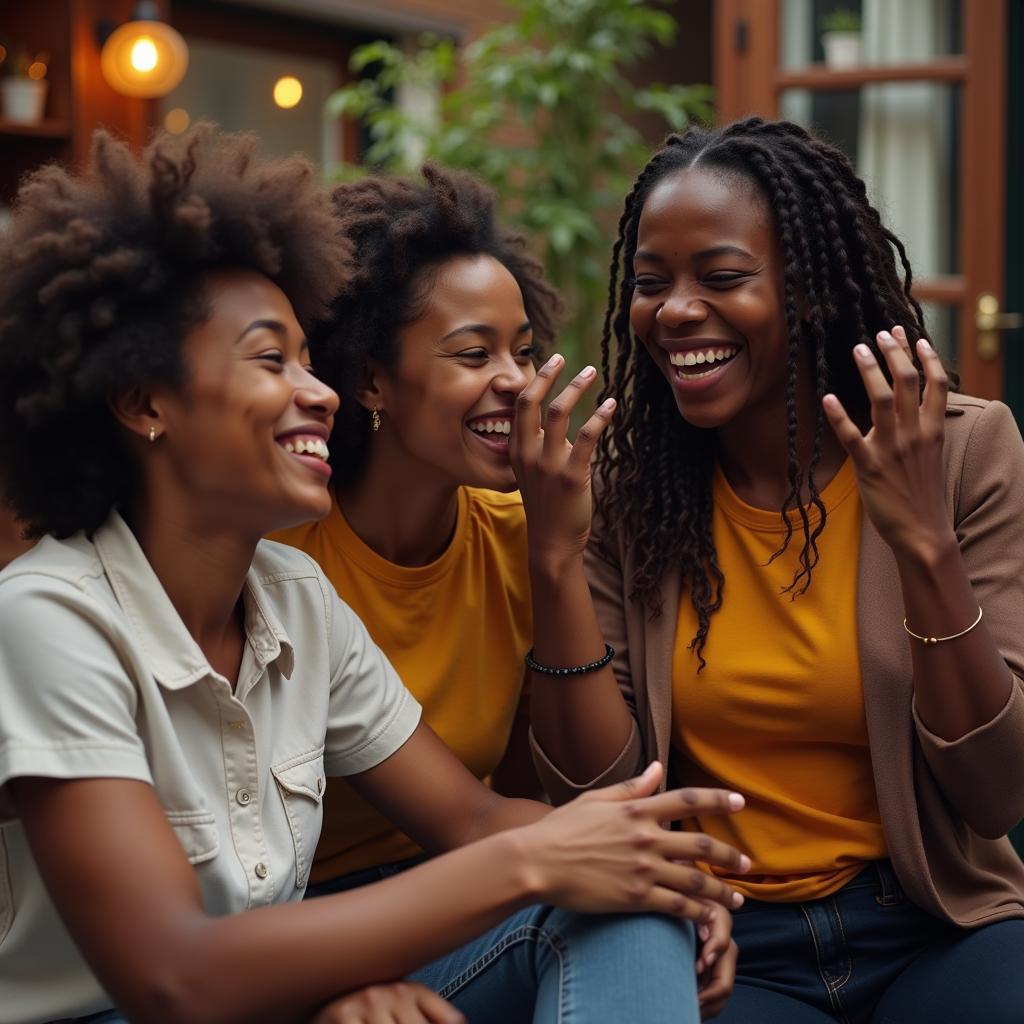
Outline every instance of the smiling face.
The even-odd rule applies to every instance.
[[[534,376],[532,330],[525,311],[522,293],[513,275],[497,260],[489,255],[458,256],[427,272],[420,317],[400,330],[398,338],[399,355],[393,368],[373,370],[376,391],[360,398],[369,407],[380,406],[383,422],[381,433],[373,445],[388,445],[407,466],[410,461],[455,486],[465,485],[508,491],[516,486],[508,455],[508,441],[515,398]]]
[[[151,461],[155,471],[172,474],[173,489],[210,521],[261,536],[272,530],[326,515],[330,507],[326,443],[338,402],[336,394],[310,373],[306,338],[284,293],[265,276],[246,270],[218,270],[207,275],[201,284],[209,316],[186,334],[181,350],[187,377],[182,389],[154,394],[150,402],[159,419],[158,438]]]
[[[715,428],[765,413],[774,418],[784,404],[788,362],[788,336],[783,301],[783,266],[769,209],[754,184],[742,178],[698,169],[683,170],[662,180],[650,192],[639,219],[634,274],[636,282],[630,309],[631,326],[671,386],[678,409],[687,421],[701,428]]]

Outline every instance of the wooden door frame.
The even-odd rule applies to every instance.
[[[868,67],[836,72],[817,65],[794,71],[779,68],[780,0],[714,0],[713,43],[718,118],[722,124],[750,114],[778,118],[781,92],[786,88],[847,89],[871,83],[895,81],[949,82],[961,85],[960,193],[958,205],[961,273],[914,282],[917,298],[951,304],[959,309],[957,357],[964,391],[981,397],[1003,398],[1002,346],[996,359],[984,360],[978,352],[975,313],[978,297],[987,292],[998,296],[1001,308],[1005,305],[1005,138],[1008,0],[963,0],[964,55],[937,59],[924,64]]]

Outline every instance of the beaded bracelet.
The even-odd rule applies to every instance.
[[[615,652],[611,645],[605,643],[606,654],[599,659],[586,664],[568,667],[552,667],[541,665],[533,659],[533,647],[525,654],[525,662],[528,668],[540,674],[556,676],[569,676],[586,674],[600,669],[608,665],[614,656]]]

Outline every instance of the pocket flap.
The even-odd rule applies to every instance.
[[[322,800],[326,784],[323,762],[324,747],[320,746],[317,750],[303,754],[272,767],[272,772],[281,787],[291,793],[309,798],[319,804]]]
[[[182,846],[190,863],[194,865],[213,859],[219,853],[219,836],[215,818],[212,812],[174,812],[166,811],[166,815]]]

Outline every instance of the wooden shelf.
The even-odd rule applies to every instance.
[[[967,61],[962,55],[913,64],[876,65],[837,70],[820,64],[792,70],[780,70],[775,77],[775,87],[777,91],[794,88],[803,88],[817,90],[850,90],[873,84],[897,82],[941,82],[956,83],[963,82],[967,76]]]
[[[34,124],[27,124],[9,121],[0,118],[0,135],[33,137],[37,138],[66,139],[70,137],[71,129],[69,122],[62,119],[46,119]]]

